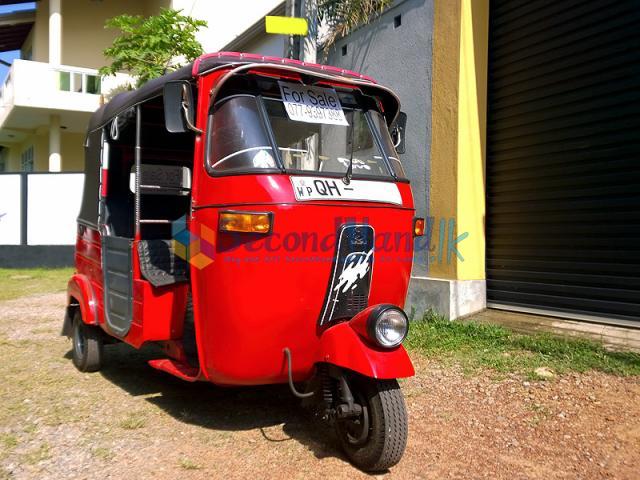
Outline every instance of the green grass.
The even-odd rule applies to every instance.
[[[120,427],[126,430],[134,430],[144,428],[146,423],[146,420],[142,414],[138,412],[134,412],[129,414],[126,418],[122,419],[119,423]]]
[[[421,321],[412,322],[406,345],[411,349],[417,350],[428,357],[460,364],[466,371],[473,371],[484,368],[492,369],[498,372],[515,372],[535,377],[534,370],[539,367],[547,367],[558,373],[596,370],[617,375],[640,375],[640,354],[624,352],[609,352],[599,344],[585,340],[566,339],[546,334],[527,335],[514,333],[501,326],[471,322],[449,321],[429,311]]]
[[[202,466],[187,458],[181,458],[179,463],[181,467],[182,468],[186,470],[197,470],[202,469]]]
[[[54,268],[50,269],[42,268],[37,268],[33,269],[0,269],[0,301],[18,298],[24,296],[42,293],[48,293],[65,291],[69,279],[73,273],[74,268]]]

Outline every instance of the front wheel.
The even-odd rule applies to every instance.
[[[336,421],[336,431],[345,453],[353,464],[365,471],[372,472],[386,470],[399,462],[405,450],[408,433],[408,421],[404,397],[396,380],[377,380],[360,377],[349,383],[355,402],[362,406],[361,415]]]

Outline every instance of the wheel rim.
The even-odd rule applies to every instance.
[[[363,395],[358,391],[356,391],[354,401],[362,406],[362,412],[359,416],[347,419],[341,421],[342,432],[348,444],[355,446],[363,445],[367,440],[369,436],[370,424],[369,407]]]
[[[78,323],[76,323],[73,344],[74,342],[74,349],[78,357],[82,357],[84,353],[86,341],[83,334],[81,325]]]

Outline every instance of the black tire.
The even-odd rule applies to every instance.
[[[198,367],[199,364],[194,321],[192,296],[190,291],[187,297],[187,302],[183,330],[183,349],[188,362],[193,367]]]
[[[72,360],[76,368],[82,372],[94,372],[101,369],[103,361],[103,339],[101,331],[96,327],[85,324],[82,320],[79,308],[74,314],[73,320],[72,349]]]
[[[376,472],[383,471],[395,465],[400,461],[406,447],[408,432],[408,420],[404,398],[397,381],[393,380],[377,380],[359,377],[350,382],[350,387],[355,401],[363,406],[363,413],[360,418],[349,420],[337,420],[336,425],[336,431],[342,446],[349,460],[357,467],[368,472]]]

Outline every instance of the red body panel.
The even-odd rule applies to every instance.
[[[253,180],[252,188],[245,190],[259,197],[267,194],[263,185],[272,183],[281,203],[265,203],[243,204],[241,210],[273,212],[273,232],[267,236],[222,233],[216,232],[214,262],[200,271],[192,266],[193,294],[201,364],[206,377],[216,383],[260,384],[286,381],[283,347],[290,347],[293,358],[294,379],[304,379],[310,375],[316,362],[321,359],[321,337],[317,327],[331,273],[338,227],[348,221],[362,222],[372,225],[376,233],[410,231],[414,210],[379,205],[367,206],[346,202],[296,204],[289,179],[285,176],[261,177],[244,177],[245,184]],[[378,245],[374,262],[369,304],[388,303],[403,307],[410,277],[412,253],[410,241],[402,257],[395,251],[389,252],[386,259],[382,246]],[[193,225],[203,225],[216,231],[218,212],[228,206],[196,209]],[[212,178],[211,184],[229,180]],[[223,204],[231,206],[235,202],[221,200]],[[317,248],[312,247],[316,238]]]
[[[327,362],[377,378],[393,378],[413,375],[413,368],[404,348],[385,350],[373,347],[362,339],[346,322],[322,330],[317,326],[330,279],[338,228],[345,223],[364,222],[375,229],[376,243],[368,305],[387,303],[403,307],[409,283],[413,253],[412,229],[414,213],[413,201],[409,183],[396,183],[402,198],[402,205],[368,202],[336,201],[296,201],[289,175],[277,174],[240,175],[213,178],[204,169],[205,135],[196,135],[192,185],[192,211],[188,229],[199,238],[205,228],[212,247],[206,253],[214,261],[202,269],[192,264],[190,272],[196,334],[201,371],[198,377],[223,385],[250,385],[287,382],[287,372],[283,348],[288,347],[292,354],[294,380],[308,379],[318,362]],[[133,246],[133,272],[134,276],[133,323],[129,332],[122,340],[136,347],[150,341],[179,344],[188,288],[185,283],[156,289],[141,277],[135,240]],[[76,248],[77,273],[70,283],[70,292],[81,304],[85,321],[96,322],[108,332],[104,322],[100,239],[97,230],[80,226]],[[227,209],[273,213],[273,230],[267,235],[218,232],[218,213]],[[219,70],[198,79],[197,127],[205,129],[211,88],[227,70]],[[197,376],[166,361],[152,365],[188,380]]]
[[[76,272],[69,282],[67,291],[69,303],[71,303],[71,296],[79,303],[82,315],[83,321],[90,324],[103,324],[104,320],[103,313],[103,299],[102,290],[103,280],[102,276],[100,235],[97,230],[79,224],[76,242],[75,258]]]

